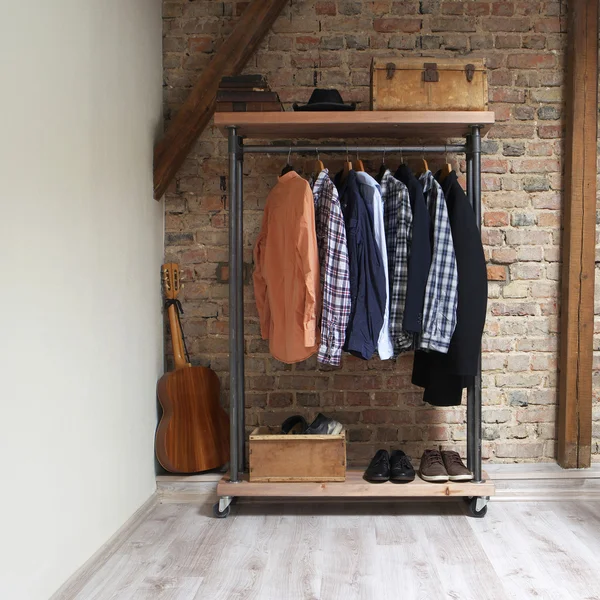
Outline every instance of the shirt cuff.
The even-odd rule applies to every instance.
[[[317,330],[316,323],[316,319],[312,319],[312,320],[305,324],[304,341],[305,347],[312,347],[316,345],[317,341],[317,336],[316,332]]]

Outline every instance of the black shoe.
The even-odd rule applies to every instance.
[[[306,420],[300,415],[295,415],[288,418],[283,422],[281,426],[281,430],[283,434],[304,434],[308,426]]]
[[[341,433],[343,428],[342,424],[330,418],[326,417],[321,413],[319,413],[313,422],[306,429],[304,433],[307,434],[332,435],[336,435]]]
[[[390,477],[390,458],[388,452],[382,448],[374,456],[364,474],[364,479],[372,483],[379,483],[388,481]]]
[[[415,472],[408,456],[402,450],[394,450],[390,456],[390,480],[394,483],[407,483],[413,481],[415,478]]]

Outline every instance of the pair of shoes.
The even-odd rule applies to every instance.
[[[343,429],[342,424],[338,422],[319,413],[313,422],[309,425],[303,416],[299,415],[295,415],[286,419],[282,424],[281,428],[282,434],[303,434],[336,435],[341,433]]]
[[[451,481],[468,481],[474,478],[472,474],[463,463],[458,452],[452,451],[443,451],[432,449],[434,450],[425,450],[422,456],[419,470],[419,474],[422,479],[429,482],[440,483]]]
[[[365,472],[364,479],[372,483],[380,483],[388,481],[395,483],[407,483],[415,480],[415,472],[408,456],[402,450],[396,450],[389,454],[387,450],[381,449],[374,456]]]

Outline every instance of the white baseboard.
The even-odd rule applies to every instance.
[[[78,595],[96,571],[97,572],[101,565],[105,564],[110,558],[118,550],[131,534],[148,515],[159,502],[158,494],[154,493],[98,551],[79,569],[51,596],[50,600],[72,600]]]

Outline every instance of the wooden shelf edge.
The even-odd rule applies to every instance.
[[[447,137],[461,137],[468,133],[470,125],[482,125],[481,134],[485,135],[495,121],[494,111],[487,111],[333,111],[329,112],[224,112],[215,114],[215,124],[223,134],[227,136],[227,128],[234,126],[238,128],[239,135],[250,137],[293,137],[318,139],[344,137],[396,138],[400,136]]]
[[[217,495],[222,496],[245,497],[288,497],[339,498],[347,497],[362,498],[427,497],[444,497],[491,496],[495,495],[495,485],[484,471],[484,483],[461,482],[435,483],[429,483],[422,480],[417,476],[413,482],[406,484],[395,484],[388,482],[381,484],[370,484],[362,479],[363,470],[348,470],[346,482],[305,482],[283,483],[276,482],[264,483],[249,482],[245,474],[243,480],[237,483],[230,483],[228,474],[223,477],[217,486]]]

